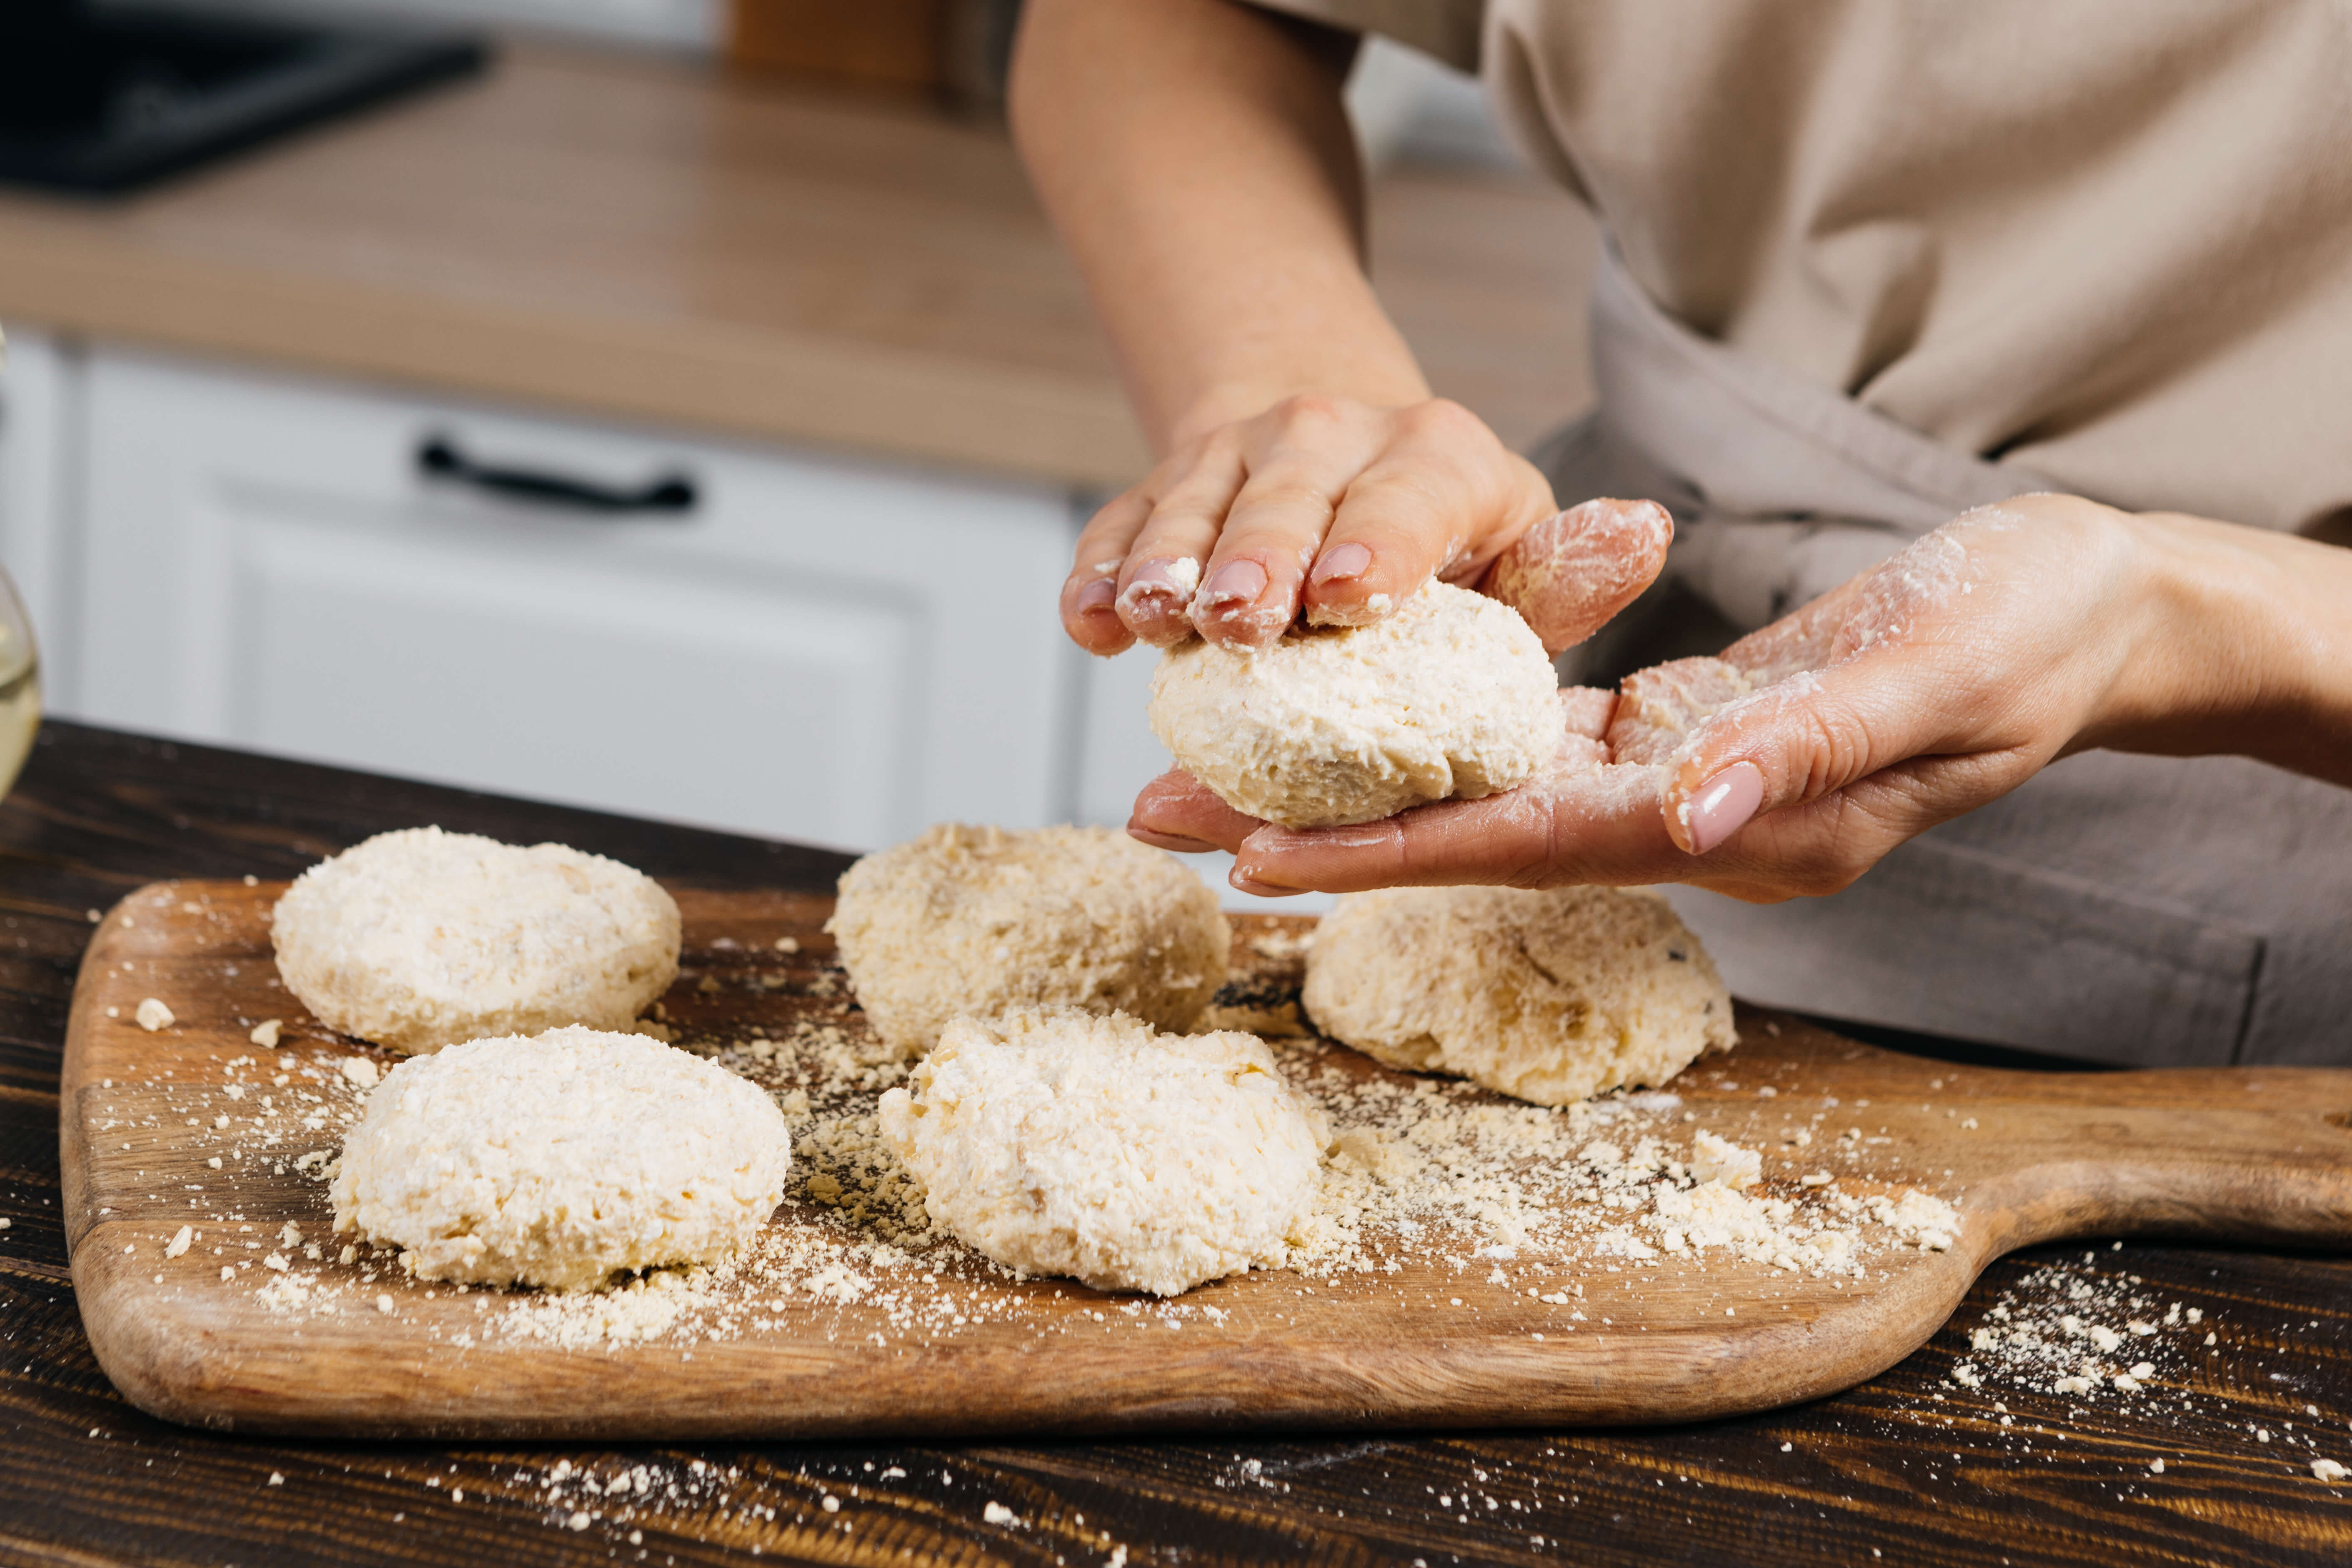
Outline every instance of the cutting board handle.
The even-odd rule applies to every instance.
[[[2069,1236],[2147,1234],[2340,1249],[2352,1243],[2352,1070],[2284,1068],[2165,1071],[2126,1074],[2018,1075],[2002,1088],[2031,1098],[2024,1103],[1988,1103],[1977,1115],[1982,1132],[1991,1134],[1963,1207],[1986,1215],[1995,1251]]]

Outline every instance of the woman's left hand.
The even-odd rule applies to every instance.
[[[1130,831],[1163,847],[1235,851],[1234,885],[1265,894],[1405,885],[1692,883],[1755,903],[1837,892],[1911,836],[2009,792],[2056,758],[2096,746],[2179,755],[2235,751],[2352,784],[2352,552],[2196,518],[2126,514],[2075,497],[2036,495],[1968,513],[1879,566],[1708,660],[1683,661],[1632,676],[1621,693],[1563,693],[1564,748],[1549,771],[1519,789],[1480,800],[1442,802],[1356,827],[1288,831],[1236,813],[1181,771],[1159,779],[1139,796]]]

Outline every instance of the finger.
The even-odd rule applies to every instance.
[[[1656,769],[1588,765],[1559,768],[1519,789],[1473,801],[1448,801],[1418,808],[1381,821],[1349,827],[1292,830],[1268,825],[1249,835],[1236,852],[1234,883],[1255,890],[1350,892],[1386,886],[1496,884],[1528,886],[1580,883],[1641,885],[1690,874],[1694,864],[1664,832]]]
[[[1843,891],[1899,844],[1965,810],[1969,802],[1986,798],[1986,770],[1999,765],[1986,754],[1958,757],[1923,757],[1893,766],[1836,791],[1752,820],[1722,844],[1703,856],[1685,857],[1688,869],[1674,876],[1748,903],[1775,903],[1796,897],[1821,897]]]
[[[2055,747],[2041,743],[2030,723],[2011,739],[1989,734],[1979,709],[1983,683],[1972,664],[1935,643],[1879,643],[1825,669],[1794,675],[1738,699],[1699,724],[1670,767],[1664,802],[1669,831],[1688,852],[1705,854],[1754,820],[1845,791],[1882,773],[1891,778],[1959,777],[1952,767],[1895,775],[1888,770],[1939,759],[1949,765],[1974,757],[1970,767],[2021,779],[2048,760]]]
[[[1290,627],[1297,614],[1300,588],[1331,523],[1339,497],[1378,449],[1381,425],[1367,413],[1352,413],[1319,399],[1296,398],[1279,406],[1255,426],[1260,437],[1246,454],[1249,476],[1228,510],[1194,605],[1193,621],[1204,637],[1233,646],[1265,647]]]
[[[1953,812],[1940,805],[1971,786],[1949,775],[1974,766],[1969,758],[1918,758],[1828,796],[1756,821],[1704,856],[1689,855],[1666,832],[1659,768],[1619,766],[1568,769],[1509,795],[1424,807],[1380,822],[1345,828],[1293,831],[1268,825],[1249,836],[1237,852],[1233,884],[1260,894],[1313,890],[1339,893],[1407,885],[1640,886],[1683,881],[1755,904],[1827,894],[1850,884],[1893,848]]]
[[[1115,604],[1121,621],[1138,638],[1164,647],[1191,636],[1193,627],[1189,616],[1203,566],[1214,549],[1228,511],[1245,477],[1240,444],[1231,438],[1215,438],[1168,465],[1149,513],[1129,547]]]
[[[1548,653],[1555,653],[1586,640],[1646,589],[1661,570],[1675,531],[1670,513],[1654,501],[1602,499],[1586,501],[1533,525],[1496,559],[1481,586],[1484,591],[1519,611],[1536,631]]]
[[[1303,591],[1307,621],[1314,625],[1361,625],[1382,619],[1433,576],[1475,582],[1489,560],[1552,508],[1549,484],[1533,465],[1505,449],[1474,414],[1443,400],[1414,408],[1401,417],[1390,446],[1347,486]]]
[[[1335,829],[1291,830],[1262,824],[1245,840],[1251,851],[1231,874],[1234,886],[1262,894],[1321,889],[1346,891],[1384,885],[1522,881],[1545,867],[1555,873],[1559,844],[1549,836],[1563,813],[1588,826],[1607,817],[1604,801],[1630,818],[1636,837],[1656,838],[1650,818],[1657,797],[1654,770],[1608,769],[1605,789],[1599,789],[1608,751],[1600,736],[1606,730],[1616,694],[1596,688],[1570,687],[1558,693],[1563,723],[1560,747],[1543,773],[1522,788],[1474,801],[1443,802],[1381,821]],[[1535,810],[1553,813],[1542,843],[1537,843]]]
[[[1141,486],[1127,491],[1097,511],[1082,531],[1075,549],[1073,568],[1060,591],[1059,610],[1067,635],[1087,652],[1107,657],[1131,646],[1135,638],[1116,610],[1118,577],[1126,562],[1129,547],[1150,516],[1150,500]]]
[[[1676,660],[1638,670],[1623,678],[1605,736],[1612,762],[1664,766],[1677,759],[1702,722],[1735,700],[1753,693],[1756,684],[1746,673],[1720,659],[1702,657]]]
[[[1557,693],[1566,733],[1570,736],[1596,741],[1603,740],[1609,732],[1618,702],[1618,694],[1603,688],[1576,686],[1560,688]]]
[[[1233,809],[1184,769],[1172,769],[1148,783],[1139,794],[1127,831],[1144,841],[1186,853],[1217,847],[1232,852],[1265,822]]]

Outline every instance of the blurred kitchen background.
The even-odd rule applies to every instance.
[[[48,711],[62,716],[466,785],[858,849],[890,843],[937,820],[1124,822],[1135,789],[1166,765],[1142,718],[1150,653],[1092,662],[1062,638],[1054,603],[1082,518],[1148,465],[1078,281],[1030,197],[1001,124],[1002,76],[1014,0],[300,0],[229,6],[9,0],[0,36],[0,553],[38,629]],[[1375,281],[1435,382],[1524,448],[1590,402],[1582,310],[1594,237],[1580,210],[1516,162],[1471,82],[1403,49],[1369,48],[1349,93],[1371,171]]]

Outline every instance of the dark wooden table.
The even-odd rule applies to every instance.
[[[828,887],[843,860],[820,852],[52,723],[0,818],[0,1560],[45,1563],[2341,1563],[2352,1560],[2352,1487],[2315,1479],[2314,1456],[2352,1462],[2352,1261],[2105,1241],[2042,1249],[1998,1263],[1932,1343],[1874,1383],[1811,1406],[1691,1428],[1379,1436],[1173,1436],[1160,1442],[598,1448],[295,1443],[203,1435],[149,1419],[119,1398],[93,1361],[79,1325],[58,1217],[58,1077],[68,1002],[94,913],[143,882],[172,876],[285,876],[376,831],[429,822],[524,842],[554,838],[670,877],[724,886]],[[2166,1398],[2132,1402],[2042,1395],[1995,1375],[1971,1389],[1948,1378],[1999,1298],[2063,1291],[2068,1281],[2200,1309],[2216,1337]],[[611,1489],[625,1472],[650,1490]]]

